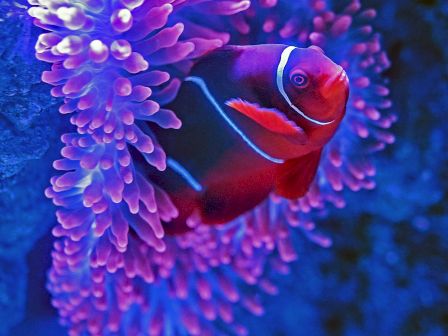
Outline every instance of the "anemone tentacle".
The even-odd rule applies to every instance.
[[[168,129],[178,129],[182,124],[173,111],[160,107],[174,99],[181,83],[180,79],[192,60],[228,42],[228,34],[215,32],[205,27],[187,30],[177,17],[184,8],[212,16],[231,15],[248,7],[249,1],[193,1],[185,2],[132,0],[110,1],[85,1],[81,2],[30,0],[29,14],[36,19],[34,24],[50,32],[41,34],[36,44],[36,57],[42,61],[52,63],[51,70],[43,73],[42,80],[54,86],[52,96],[64,98],[60,113],[70,115],[70,121],[77,131],[63,135],[62,159],[55,161],[54,168],[66,173],[51,179],[52,186],[45,192],[60,209],[56,213],[59,224],[52,230],[55,236],[61,238],[54,245],[53,266],[49,274],[49,288],[53,295],[53,305],[58,308],[63,323],[70,326],[70,334],[99,334],[119,332],[129,334],[149,329],[149,322],[144,326],[120,321],[121,313],[137,303],[144,304],[145,298],[142,294],[126,295],[132,288],[132,278],[147,284],[163,275],[170,276],[170,253],[163,254],[167,249],[162,221],[168,221],[178,213],[166,193],[141,175],[132,157],[132,151],[137,150],[147,163],[162,171],[166,168],[166,156],[156,139],[144,126],[147,121]],[[101,313],[108,307],[112,308],[106,316]],[[193,328],[187,318],[185,328]],[[155,277],[153,267],[157,267]]]

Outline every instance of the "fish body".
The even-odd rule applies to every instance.
[[[289,199],[301,197],[306,193],[316,173],[323,147],[333,136],[344,115],[348,96],[348,80],[342,68],[331,61],[316,47],[301,49],[284,45],[256,45],[252,46],[228,46],[209,53],[196,64],[182,86],[176,100],[169,106],[182,121],[182,128],[172,132],[153,130],[168,156],[168,169],[164,172],[148,171],[149,178],[166,190],[179,210],[179,217],[166,225],[168,232],[178,233],[187,230],[186,221],[194,219],[206,224],[219,224],[227,222],[253,208],[272,192]]]

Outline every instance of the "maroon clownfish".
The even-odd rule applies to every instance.
[[[193,68],[190,76],[186,78],[176,99],[168,108],[174,110],[183,123],[179,131],[160,131],[157,127],[152,129],[167,154],[168,169],[163,172],[149,171],[147,177],[167,191],[179,211],[179,217],[166,225],[168,233],[179,233],[188,230],[186,220],[194,218],[205,224],[220,224],[230,221],[259,204],[272,192],[288,199],[295,199],[305,195],[316,174],[323,147],[333,136],[344,116],[349,92],[348,80],[345,71],[331,60],[316,46],[304,49],[283,45],[256,45],[252,46],[228,46],[214,51],[202,58]]]

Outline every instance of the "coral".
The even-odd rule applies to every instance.
[[[50,127],[45,120],[54,111],[55,101],[46,97],[46,86],[41,83],[38,72],[44,69],[43,65],[33,59],[29,59],[28,55],[33,49],[32,38],[37,37],[35,33],[31,33],[31,21],[27,16],[25,10],[18,7],[0,3],[1,9],[0,20],[5,21],[5,28],[0,33],[2,44],[0,48],[0,62],[2,69],[0,84],[0,91],[4,94],[0,95],[0,136],[2,140],[0,144],[0,209],[2,213],[2,224],[0,228],[0,255],[10,258],[16,256],[22,257],[39,237],[47,230],[51,223],[44,225],[38,224],[40,215],[42,209],[33,208],[31,204],[40,202],[46,205],[46,210],[50,211],[49,203],[45,199],[39,189],[45,186],[50,175],[48,162],[35,161],[43,157],[54,158],[46,154],[57,135],[57,121]],[[17,201],[23,194],[27,194],[26,201],[22,203]],[[14,36],[24,36],[18,40]],[[35,218],[36,222],[32,223]]]
[[[47,121],[50,115],[55,113],[55,101],[48,98],[48,90],[45,84],[41,83],[39,73],[44,69],[44,65],[31,57],[34,49],[33,40],[37,35],[24,8],[15,3],[0,1],[0,23],[2,27],[0,34],[2,42],[0,49],[0,63],[2,70],[0,74],[0,233],[0,315],[1,321],[0,334],[8,334],[8,329],[22,319],[26,305],[26,284],[27,274],[26,255],[36,241],[46,233],[53,224],[50,219],[54,211],[50,203],[42,193],[51,175],[51,161],[56,157],[47,152],[57,140],[59,120],[55,120],[50,127]]]
[[[287,263],[296,259],[291,228],[299,228],[311,240],[323,246],[330,246],[330,240],[314,230],[314,218],[325,215],[328,202],[340,208],[345,204],[341,192],[344,187],[354,191],[373,188],[374,167],[368,156],[395,140],[386,130],[396,118],[381,111],[389,108],[388,91],[380,75],[390,65],[380,46],[379,37],[367,22],[375,16],[374,10],[361,10],[359,1],[352,1],[338,14],[330,10],[326,1],[275,2],[262,0],[245,12],[249,5],[249,1],[160,1],[130,0],[112,1],[90,0],[82,2],[31,0],[29,14],[36,18],[35,24],[50,32],[41,35],[36,45],[37,58],[52,64],[51,70],[43,73],[42,79],[53,86],[52,95],[65,101],[58,111],[68,115],[75,131],[63,135],[62,159],[54,161],[54,167],[65,173],[51,180],[52,187],[45,192],[60,209],[56,212],[59,224],[52,230],[56,238],[48,286],[63,323],[70,327],[70,335],[91,334],[211,334],[226,333],[247,334],[246,329],[234,321],[234,311],[240,309],[236,302],[257,316],[263,313],[258,289],[273,295],[278,290],[270,281],[270,273],[288,273]],[[132,156],[141,155],[148,164],[160,170],[165,170],[165,153],[144,123],[151,122],[165,129],[182,127],[174,112],[162,107],[173,99],[193,59],[228,42],[230,35],[221,32],[230,24],[235,28],[230,37],[234,43],[286,43],[298,45],[317,44],[345,68],[352,82],[352,94],[346,119],[334,140],[329,144],[316,181],[307,196],[294,202],[287,202],[274,196],[249,213],[221,227],[205,227],[194,221],[190,221],[191,231],[178,237],[165,236],[162,223],[176,216],[177,212],[164,191],[145,178]]]
[[[6,28],[1,31],[2,41],[0,48],[0,64],[2,68],[0,87],[1,94],[0,99],[0,135],[2,139],[0,146],[0,180],[7,180],[15,175],[31,160],[41,158],[49,147],[48,134],[51,130],[40,118],[42,113],[52,105],[54,101],[44,97],[46,87],[40,83],[39,72],[44,69],[43,65],[27,57],[26,53],[32,51],[32,37],[30,31],[31,20],[27,16],[23,8],[20,16],[17,12],[18,8],[2,2],[0,6],[0,18]],[[16,38],[17,35],[24,36],[18,42]],[[33,142],[29,141],[33,137]]]

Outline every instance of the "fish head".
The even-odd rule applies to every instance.
[[[308,48],[300,48],[288,47],[283,54],[277,70],[277,85],[282,97],[283,110],[288,110],[288,117],[310,135],[310,140],[318,145],[322,145],[329,140],[336,130],[345,113],[349,92],[349,80],[343,68],[327,57],[319,47],[312,46]]]

